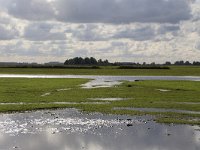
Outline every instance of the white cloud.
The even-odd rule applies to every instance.
[[[30,20],[46,20],[54,18],[55,13],[51,5],[45,0],[6,0],[6,2],[3,0],[1,0],[0,3],[1,4],[5,7],[2,8],[7,11],[9,14],[14,16],[15,17]]]
[[[193,0],[191,1],[185,0],[111,0],[37,0],[0,0],[0,61],[35,61],[42,62],[54,60],[63,61],[69,57],[82,56],[93,56],[97,58],[108,59],[111,61],[135,61],[139,62],[148,61],[163,62],[169,60],[173,61],[182,59],[193,60],[199,60],[200,56],[200,27],[200,19],[199,15],[200,4],[200,0]]]

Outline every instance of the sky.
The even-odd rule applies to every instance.
[[[151,62],[162,63],[166,61],[186,60],[193,61],[200,61],[200,0],[0,0],[0,62],[35,62],[42,63],[52,61],[58,61],[63,62],[67,59],[75,57],[94,57],[98,59],[107,59],[112,62]]]

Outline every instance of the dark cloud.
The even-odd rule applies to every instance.
[[[72,30],[72,29],[69,31],[68,29],[68,33],[69,32],[71,32],[73,37],[81,41],[103,41],[108,39],[108,37],[106,37],[106,34],[102,34],[99,32],[98,31],[98,27],[100,26],[96,25],[86,24],[85,25],[81,25],[77,28]]]
[[[160,26],[159,30],[158,28],[158,33],[160,34],[164,34],[168,32],[175,32],[180,30],[180,29],[179,25],[162,25],[164,26]]]
[[[61,32],[54,32],[51,30],[55,27],[54,26],[53,24],[43,23],[35,23],[28,25],[25,29],[24,34],[24,38],[32,41],[39,41],[56,40],[65,40],[66,38],[65,34]]]
[[[7,0],[7,2],[2,2],[7,9],[8,13],[18,18],[20,18],[30,20],[45,20],[52,19],[54,17],[55,13],[53,9],[50,5],[49,3],[48,3],[44,0]]]
[[[151,40],[156,36],[155,31],[153,28],[146,26],[148,27],[143,27],[135,29],[133,29],[127,28],[123,30],[116,33],[113,37],[113,38],[120,39],[118,38],[123,38],[132,39],[136,41],[142,41]]]
[[[60,21],[78,23],[111,23],[115,24],[124,23],[141,22],[172,23],[176,23],[180,21],[190,19],[191,15],[190,6],[188,0],[56,0],[51,2],[47,2],[47,0],[7,0],[7,2],[4,2],[1,0],[0,3],[4,3],[4,5],[7,9],[8,13],[16,17],[23,18],[29,20],[42,20],[55,19]]]
[[[70,22],[94,23],[98,22],[109,23],[121,23],[142,22],[156,22],[163,23],[167,22],[172,23],[176,23],[182,20],[190,19],[190,8],[187,0],[60,0],[56,2],[58,10],[58,16],[57,14],[58,19],[63,21]]]
[[[111,42],[112,47],[122,47],[127,46],[127,44],[123,42]]]

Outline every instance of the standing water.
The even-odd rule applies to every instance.
[[[10,114],[4,114],[0,115],[0,150],[8,150],[12,149],[27,150],[82,150],[147,150],[196,150],[200,149],[200,127],[196,126],[182,125],[168,125],[155,123],[152,117],[144,116],[146,117],[135,117],[111,115],[104,115],[96,113],[92,114],[84,114],[75,109],[65,109],[61,110],[49,110]]]
[[[21,74],[23,75],[15,74],[0,74],[0,78],[77,78],[90,79],[92,80],[82,85],[83,88],[92,88],[107,87],[111,87],[115,85],[118,85],[122,83],[121,81],[127,81],[146,80],[181,80],[196,81],[200,81],[200,77],[198,76],[103,76],[85,75],[31,75]]]
[[[159,124],[154,122],[152,117],[147,116],[143,117],[135,117],[125,116],[94,114],[83,114],[75,109],[65,109],[61,110],[41,111],[10,114],[0,114],[0,150],[10,150],[14,149],[18,150],[200,150],[200,126],[178,125],[173,125]],[[132,81],[139,80],[183,80],[200,81],[200,77],[156,76],[100,76],[54,75],[0,75],[0,78],[77,78],[82,78],[93,79],[82,86],[86,88],[108,87],[120,84],[122,80]]]

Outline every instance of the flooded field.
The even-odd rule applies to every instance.
[[[135,117],[111,115],[91,114],[84,114],[75,109],[64,109],[60,110],[50,110],[11,114],[0,114],[0,149],[3,150],[17,149],[24,150],[33,150],[37,149],[46,150],[56,150],[54,149],[63,150],[103,150],[153,150],[157,149],[172,150],[195,150],[200,149],[200,127],[196,126],[182,125],[170,125],[158,124],[154,122],[152,117],[144,116],[146,117]]]
[[[0,150],[10,150],[14,149],[19,150],[83,150],[200,150],[200,126],[165,124],[157,123],[153,120],[156,120],[155,116],[150,116],[106,115],[95,113],[86,114],[76,109],[59,109],[57,110],[44,110],[20,113],[4,114],[0,114]],[[177,88],[166,87],[166,84],[160,87],[154,86],[148,88],[144,85],[137,85],[138,81],[147,80],[173,80],[200,81],[200,77],[184,76],[119,76],[93,76],[71,75],[9,75],[3,74],[0,78],[48,78],[52,81],[52,78],[59,79],[67,78],[90,79],[80,84],[71,84],[74,86],[54,86],[46,91],[47,83],[43,85],[45,90],[41,92],[39,91],[33,92],[34,97],[31,101],[22,100],[22,96],[16,97],[14,91],[20,89],[17,94],[21,93],[26,98],[30,91],[37,89],[38,81],[30,82],[26,85],[23,79],[18,82],[13,80],[17,88],[9,91],[12,86],[9,86],[8,90],[1,90],[5,95],[4,99],[13,94],[18,100],[12,101],[12,96],[10,101],[2,101],[0,105],[2,108],[18,106],[19,108],[24,107],[46,105],[67,105],[80,106],[85,109],[89,110],[94,107],[94,109],[102,110],[106,107],[108,112],[125,110],[121,112],[137,111],[142,112],[163,112],[186,113],[188,117],[192,114],[199,115],[198,109],[192,111],[195,106],[199,104],[198,97],[194,97],[191,102],[186,100],[178,101],[182,94],[186,93],[198,96],[198,88],[194,87],[185,90],[185,87],[177,86]],[[171,103],[165,101],[154,101],[154,98],[165,98],[168,94],[172,94],[171,98],[176,98],[172,105],[181,105],[191,107],[191,111],[175,109],[170,109]],[[159,105],[159,102],[170,105],[168,109],[162,109],[153,108],[154,105]],[[136,103],[145,105],[147,101],[152,108],[137,108]],[[86,92],[92,92],[85,96],[85,101],[74,101],[78,98],[82,98]],[[140,101],[151,93],[154,97],[150,100]],[[123,81],[136,81],[123,86]],[[70,101],[62,101],[65,97],[69,98],[75,97]],[[110,87],[110,96],[107,89],[104,92],[104,87]],[[193,121],[199,122],[198,117],[193,117]],[[2,83],[9,83],[13,86],[13,83],[6,80]],[[124,101],[126,107],[118,105]],[[35,88],[32,89],[32,83],[35,83]],[[176,114],[177,119],[182,115]],[[2,89],[6,88],[2,84]],[[135,104],[135,105],[130,106],[130,103]],[[69,81],[64,83],[68,85]],[[95,91],[97,95],[93,95]],[[40,99],[42,101],[34,101]],[[37,93],[37,98],[34,94]],[[191,85],[189,83],[184,85]],[[24,83],[20,86],[20,83]],[[52,97],[52,99],[47,99]]]
[[[111,87],[115,85],[118,85],[122,83],[121,81],[131,81],[150,80],[179,80],[196,81],[200,81],[200,77],[198,76],[103,76],[85,75],[28,75],[10,74],[0,74],[0,78],[55,78],[57,79],[62,78],[60,79],[69,78],[75,78],[86,79],[90,79],[92,80],[82,85],[83,88],[92,88],[107,87]],[[51,93],[45,93],[43,96],[49,95]],[[67,89],[61,89],[64,90],[69,90]],[[60,89],[59,89],[57,90],[62,90]],[[162,89],[161,90],[162,92]]]

